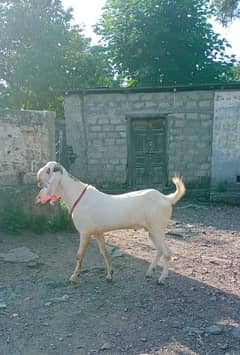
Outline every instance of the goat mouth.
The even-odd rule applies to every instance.
[[[36,196],[35,201],[34,200],[35,204],[39,204],[41,201],[39,196]]]

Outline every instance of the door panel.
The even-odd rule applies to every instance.
[[[130,134],[130,154],[131,156],[129,169],[131,185],[136,188],[153,187],[160,188],[166,184],[166,170],[167,172],[166,163],[166,122],[164,118],[158,118],[156,119],[137,119],[131,121]]]

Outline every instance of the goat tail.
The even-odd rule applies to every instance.
[[[168,195],[167,196],[167,197],[171,202],[173,205],[177,203],[183,196],[185,194],[186,190],[183,180],[180,176],[174,176],[172,179],[172,180],[176,187],[176,191],[175,192]]]

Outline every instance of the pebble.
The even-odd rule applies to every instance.
[[[124,253],[117,247],[110,245],[107,246],[107,247],[109,254],[113,257],[120,257],[124,256]]]
[[[35,261],[32,262],[29,262],[27,265],[28,268],[38,268],[40,265],[41,264]]]
[[[57,303],[66,302],[69,298],[69,296],[67,295],[63,295],[62,297],[58,297],[52,298],[50,300],[51,303]]]
[[[10,316],[13,318],[17,318],[18,317],[18,313],[14,313]]]
[[[46,302],[45,305],[46,306],[51,306],[53,302],[54,303],[58,303],[65,302],[69,299],[69,296],[67,295],[62,295],[64,296],[60,297],[51,298],[50,301]]]
[[[215,325],[211,325],[213,326],[210,326],[206,328],[206,332],[213,335],[218,335],[222,333],[223,331],[224,330],[220,327]]]
[[[110,343],[107,342],[105,343],[101,346],[100,350],[110,350],[112,347]]]
[[[217,299],[217,297],[216,296],[212,296],[211,298],[210,296],[210,301],[211,301],[215,302]]]
[[[224,345],[220,345],[220,348],[223,350],[227,350],[228,346],[228,344],[222,344]]]
[[[0,302],[0,309],[4,309],[7,308],[7,307],[6,303],[2,302]]]
[[[199,328],[193,327],[185,327],[184,329],[183,327],[184,332],[190,334],[203,334],[204,332],[204,330]]]

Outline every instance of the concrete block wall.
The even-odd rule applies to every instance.
[[[73,174],[92,183],[100,185],[125,184],[127,180],[127,160],[128,156],[127,137],[128,133],[127,117],[140,115],[146,118],[152,115],[166,116],[167,124],[167,141],[168,171],[169,179],[175,172],[179,172],[185,177],[185,181],[196,186],[209,185],[211,166],[211,152],[213,109],[213,91],[161,92],[139,92],[135,93],[121,91],[123,92],[95,93],[82,93],[70,94],[65,97],[65,115],[67,134],[67,144],[72,146],[73,150],[78,156],[71,168]]]
[[[213,129],[212,152],[212,167],[211,171],[212,181],[212,188],[220,188],[221,183],[230,186],[235,186],[237,183],[240,189],[240,181],[237,182],[238,176],[240,177],[240,91],[216,91],[214,101],[214,122]]]

